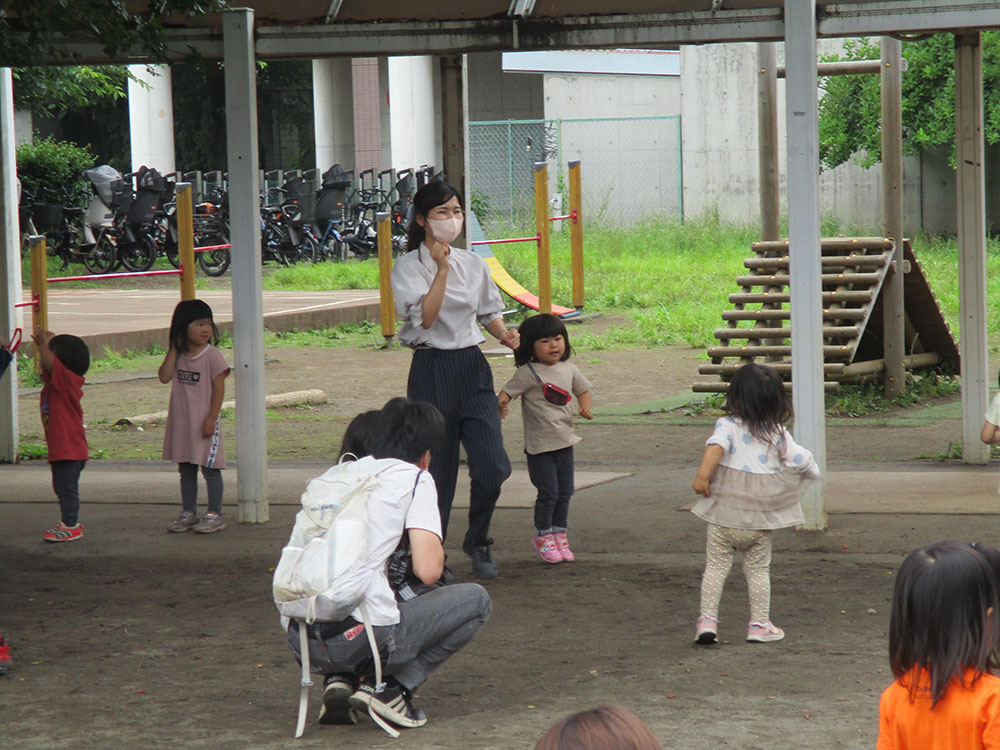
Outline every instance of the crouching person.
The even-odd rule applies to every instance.
[[[445,423],[439,411],[429,403],[397,398],[388,402],[377,417],[372,443],[374,456],[356,461],[356,470],[372,471],[378,481],[366,500],[365,567],[375,572],[365,591],[364,604],[374,632],[383,671],[383,685],[376,685],[373,654],[362,622],[361,605],[344,620],[307,625],[311,671],[325,674],[323,703],[318,721],[324,724],[356,724],[359,710],[369,711],[402,728],[422,727],[428,721],[424,713],[413,705],[412,694],[442,663],[472,640],[491,614],[491,600],[479,584],[467,583],[437,586],[412,599],[398,602],[387,575],[387,562],[406,534],[410,550],[412,572],[423,584],[438,584],[445,564],[435,483],[427,470],[432,451],[444,438]],[[288,622],[288,641],[296,657],[300,658],[299,620]]]

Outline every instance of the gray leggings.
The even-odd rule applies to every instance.
[[[198,489],[197,474],[199,466],[193,463],[180,462],[179,467],[183,511],[197,512],[197,499]],[[223,481],[220,469],[201,466],[201,471],[206,483],[208,498],[208,513],[222,513],[223,487]]]

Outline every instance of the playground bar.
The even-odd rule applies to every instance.
[[[538,285],[539,313],[552,313],[552,307],[549,232],[547,189],[548,191],[547,162],[534,162],[536,227],[538,236]]]
[[[29,237],[32,300],[38,304],[32,308],[32,330],[38,326],[44,331],[48,330],[46,273],[47,273],[47,254],[45,236],[33,235]],[[36,371],[40,371],[41,366],[38,350],[35,346],[34,359]]]
[[[395,334],[395,317],[394,300],[391,286],[392,256],[391,217],[388,212],[378,212],[376,217],[378,256],[379,271],[381,324],[383,336],[387,345],[390,345]]]
[[[584,287],[583,251],[582,222],[581,218],[582,204],[581,177],[581,164],[579,160],[573,160],[568,163],[568,182],[571,223],[570,227],[571,251],[572,303],[577,310],[583,310],[585,298]]]
[[[104,279],[166,275],[182,275],[182,269],[172,269],[170,270],[164,270],[140,272],[128,272],[107,274],[74,276],[62,277],[52,277],[47,279],[47,284],[72,281],[93,281],[97,279]]]
[[[485,245],[509,243],[524,242],[529,241],[540,242],[540,235],[531,237],[502,239],[478,241],[469,242],[470,245]]]
[[[181,274],[181,300],[190,300],[195,298],[193,213],[192,187],[191,183],[182,182],[175,185],[176,206],[178,226],[178,249]]]

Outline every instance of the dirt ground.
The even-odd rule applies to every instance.
[[[176,485],[133,505],[84,500],[88,537],[73,545],[43,545],[39,533],[57,518],[46,486],[33,498],[9,497],[2,476],[21,467],[0,467],[0,628],[12,646],[16,666],[0,680],[0,746],[14,748],[282,748],[287,747],[530,748],[547,727],[567,713],[608,702],[626,704],[647,720],[666,748],[871,748],[875,742],[878,694],[888,682],[886,634],[893,573],[908,550],[944,536],[998,542],[998,517],[869,513],[831,514],[826,533],[778,531],[772,569],[772,617],[789,635],[779,644],[749,644],[741,639],[747,615],[746,589],[737,566],[730,578],[722,602],[721,646],[705,648],[692,644],[704,547],[704,524],[680,507],[691,500],[690,481],[713,418],[667,411],[696,377],[701,349],[579,351],[576,362],[593,381],[597,420],[579,425],[578,470],[632,472],[630,477],[578,491],[571,509],[571,535],[579,562],[546,567],[530,548],[531,510],[499,508],[492,528],[501,575],[488,585],[495,612],[481,635],[422,686],[416,699],[431,722],[392,741],[367,719],[358,727],[321,727],[311,720],[303,740],[293,741],[299,677],[269,596],[271,572],[291,528],[294,506],[274,505],[267,525],[236,524],[214,536],[168,535],[163,528],[177,510]],[[331,397],[327,406],[273,411],[268,436],[272,465],[300,464],[324,471],[350,417],[404,391],[409,352],[341,349],[272,349],[267,366],[268,393],[320,387]],[[927,467],[916,456],[944,452],[961,434],[957,418],[831,422],[827,446],[830,465],[881,472]],[[157,466],[163,427],[112,429],[117,418],[165,409],[169,390],[147,377],[153,368],[118,378],[95,378],[84,399],[92,447],[114,456],[112,467]],[[459,579],[469,578],[469,565],[457,547],[464,529],[456,512],[446,546]],[[520,420],[516,410],[503,429],[515,469],[524,469]],[[20,403],[25,433],[37,430],[37,394],[26,393]],[[513,367],[510,358],[492,359],[498,387]],[[235,424],[226,419],[229,455],[235,455]],[[319,687],[313,689],[313,717],[318,709]]]

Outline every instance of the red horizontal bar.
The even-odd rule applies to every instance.
[[[208,246],[195,247],[193,252],[200,252],[208,250],[220,249],[225,248],[231,248],[231,244],[222,244],[218,245]]]
[[[181,269],[175,270],[164,270],[141,272],[135,272],[108,274],[97,274],[82,276],[60,277],[48,278],[47,283],[53,283],[71,281],[90,281],[117,278],[135,277],[165,275],[181,275]]]
[[[572,213],[566,215],[550,217],[549,220],[550,221],[564,220],[574,218],[574,214]]]
[[[519,238],[476,241],[468,243],[471,245],[478,245],[497,244],[519,242],[533,241],[538,242],[541,236],[537,235],[532,237]]]
[[[14,305],[15,308],[26,307],[30,306],[35,307],[39,304],[37,300],[33,300],[28,302],[16,303]]]

